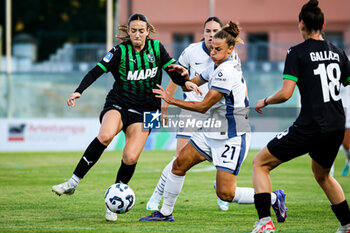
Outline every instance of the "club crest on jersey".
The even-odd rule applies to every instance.
[[[109,51],[103,59],[103,61],[105,61],[107,63],[110,61],[113,56],[114,55],[110,52]]]
[[[146,55],[147,57],[148,62],[153,63],[155,60],[155,58],[153,54],[149,53]]]
[[[128,73],[127,80],[136,80],[134,81],[140,80],[144,80],[148,78],[152,78],[156,76],[157,74],[158,67],[155,67],[151,69],[142,70],[130,71]]]

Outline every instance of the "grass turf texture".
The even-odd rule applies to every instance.
[[[136,195],[136,203],[131,211],[118,217],[118,222],[106,222],[104,218],[104,194],[107,188],[114,182],[121,159],[121,151],[107,151],[81,182],[74,195],[70,196],[58,196],[51,191],[51,186],[62,182],[71,176],[76,164],[81,157],[82,152],[0,153],[0,232],[242,232],[250,232],[257,218],[257,214],[254,205],[239,205],[235,203],[230,203],[230,209],[225,212],[218,209],[216,202],[216,195],[212,186],[215,178],[215,170],[205,171],[211,164],[206,162],[196,166],[187,174],[182,191],[177,201],[174,212],[175,222],[139,222],[138,219],[151,213],[145,210],[145,206],[160,176],[161,171],[175,153],[171,151],[143,151],[137,165],[135,174],[129,184],[133,189]],[[281,188],[285,190],[288,210],[288,217],[286,223],[277,223],[273,209],[271,213],[278,232],[335,232],[338,226],[338,222],[332,211],[325,195],[314,179],[311,170],[311,159],[307,156],[303,156],[283,165],[271,173],[273,189]],[[245,187],[252,187],[252,160],[258,151],[251,151],[244,163],[238,176],[238,186]],[[335,176],[344,189],[347,199],[350,199],[350,177],[341,177],[341,171],[345,159],[341,150],[335,164]]]

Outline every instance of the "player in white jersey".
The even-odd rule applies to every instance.
[[[216,17],[209,17],[204,24],[204,40],[190,45],[184,50],[178,60],[178,64],[182,66],[188,70],[190,78],[194,78],[204,71],[209,65],[214,64],[210,56],[211,44],[214,34],[220,30],[222,26],[220,19]],[[146,205],[146,210],[159,210],[159,204],[163,195],[164,189],[168,174],[169,174],[172,168],[173,162],[181,150],[187,143],[195,131],[195,129],[179,128],[176,136],[177,140],[177,146],[174,158],[167,165],[163,170],[161,176],[153,193]],[[208,92],[208,84],[203,84],[200,89],[204,95],[200,96],[193,92],[184,93],[184,101],[202,101],[204,97]],[[186,110],[181,110],[180,117],[183,116],[182,120],[189,116],[193,119],[204,119],[208,117],[208,115]],[[162,122],[167,123],[168,107],[168,103],[164,101],[162,108]],[[228,203],[223,201],[218,197],[217,202],[220,210],[228,210]],[[166,89],[173,95],[177,87],[178,86],[171,81]],[[238,61],[240,60],[237,55],[233,50],[232,56]]]
[[[345,127],[345,131],[344,138],[342,143],[344,152],[345,152],[346,158],[345,165],[342,171],[342,176],[347,176],[349,172],[350,164],[350,86],[343,87],[345,86],[341,85],[340,92],[346,118]]]
[[[212,44],[211,57],[215,64],[211,66],[205,71],[191,80],[198,85],[208,82],[209,91],[201,102],[195,101],[183,101],[172,98],[160,85],[153,92],[168,103],[175,105],[181,108],[202,113],[209,111],[210,115],[208,120],[219,120],[221,124],[215,124],[208,127],[203,126],[203,131],[196,132],[191,138],[189,142],[180,152],[179,156],[175,159],[172,169],[167,178],[164,190],[164,199],[161,210],[153,213],[152,215],[141,218],[140,221],[174,221],[172,213],[177,198],[182,188],[186,172],[195,165],[206,160],[212,162],[217,170],[216,178],[217,186],[216,190],[218,197],[225,201],[249,204],[254,204],[254,192],[253,188],[242,188],[236,187],[237,177],[241,166],[248,153],[250,141],[250,127],[248,118],[249,104],[246,84],[241,71],[239,62],[230,57],[237,41],[239,41],[239,34],[240,30],[237,24],[230,22],[228,26],[225,26],[222,30],[215,34]],[[184,74],[187,72],[182,66],[173,65],[174,70]],[[276,200],[276,195],[270,195],[275,197],[272,203],[279,203]]]

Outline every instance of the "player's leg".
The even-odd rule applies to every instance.
[[[319,134],[315,136],[311,144],[310,156],[312,159],[312,170],[315,178],[318,183],[325,193],[327,197],[331,204],[332,209],[334,213],[338,219],[342,227],[350,224],[350,210],[343,191],[341,187],[334,177],[329,174],[331,167],[338,153],[339,149],[344,137],[344,130],[334,132],[325,134]]]
[[[210,139],[210,143],[212,147],[213,161],[214,165],[218,169],[216,180],[217,187],[222,187],[216,190],[218,198],[218,205],[221,210],[225,210],[224,204],[226,204],[226,211],[228,208],[228,202],[236,202],[242,204],[254,203],[254,188],[246,188],[236,187],[236,182],[232,183],[232,176],[235,177],[238,175],[240,168],[244,161],[248,153],[250,144],[251,134],[246,132],[246,134],[225,140],[220,140]]]
[[[259,221],[255,228],[252,232],[259,232],[260,229],[269,229],[274,230],[274,226],[271,219],[270,207],[271,203],[271,188],[270,171],[282,163],[282,162],[271,154],[267,147],[264,147],[258,154],[255,158],[253,162],[253,184],[255,192],[254,199],[255,206],[257,210],[259,218]]]
[[[324,191],[327,197],[332,205],[332,209],[342,226],[348,225],[350,231],[350,213],[348,204],[345,198],[344,193],[341,187],[334,177],[330,176],[329,172],[330,168],[324,168],[314,160],[312,160],[312,169],[316,180]]]
[[[247,133],[240,136],[226,140],[222,143],[221,140],[211,140],[213,158],[213,162],[217,169],[217,175],[216,179],[218,184],[217,195],[222,199],[229,202],[235,202],[239,204],[254,204],[254,196],[255,192],[253,188],[245,187],[236,187],[236,182],[237,176],[244,161],[247,156],[251,139],[251,133]],[[282,190],[278,190],[271,193],[271,205],[276,205],[278,200],[277,196],[280,196],[280,192],[284,194]]]
[[[70,195],[73,194],[79,182],[96,163],[102,154],[105,149],[109,144],[117,133],[119,133],[123,126],[120,112],[113,110],[108,110],[103,116],[99,133],[97,137],[90,143],[76,167],[71,178],[65,182],[61,184],[56,185],[52,187],[52,191],[59,195],[66,194]]]
[[[343,149],[346,157],[345,164],[343,168],[342,173],[343,176],[347,176],[349,172],[350,168],[350,128],[347,128],[349,127],[350,127],[350,122],[348,125],[349,118],[350,120],[350,116],[347,116],[347,127],[345,131],[344,137],[342,145],[343,145]],[[350,110],[349,113],[350,115]]]
[[[154,191],[152,195],[147,203],[146,208],[148,210],[158,210],[159,208],[159,204],[163,195],[164,191],[164,187],[168,176],[171,171],[173,163],[176,158],[182,149],[187,143],[190,137],[177,137],[177,145],[175,155],[173,159],[167,164],[163,170],[160,178]]]
[[[123,156],[120,167],[117,174],[116,183],[122,182],[127,185],[133,175],[135,170],[136,164],[142,151],[147,140],[148,136],[150,132],[148,129],[143,129],[142,123],[137,122],[128,126],[125,133],[125,140],[126,138],[125,146],[123,150]]]
[[[126,143],[123,152],[123,156],[120,167],[117,174],[116,183],[121,182],[127,184],[130,180],[134,173],[137,162],[145,144],[150,131],[142,129],[142,123],[133,123],[127,127],[125,134],[126,139]],[[107,208],[105,208],[106,212],[105,219],[112,222],[117,221],[117,214],[112,212]]]
[[[169,175],[164,189],[164,198],[161,210],[153,213],[152,215],[141,218],[140,221],[174,221],[172,214],[177,198],[181,191],[184,181],[186,173],[190,168],[206,159],[191,143],[188,143],[181,151],[179,155],[174,162],[172,170]],[[191,139],[190,142],[194,142]]]

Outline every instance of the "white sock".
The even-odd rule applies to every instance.
[[[265,224],[269,222],[270,220],[271,222],[271,217],[263,217],[265,218],[261,218],[260,221],[261,221]]]
[[[74,174],[73,174],[71,178],[69,180],[73,185],[74,183],[76,187],[79,183],[81,179],[81,178],[77,176]]]
[[[347,159],[347,163],[348,162],[350,161],[350,149],[347,149],[343,148],[344,151]]]
[[[168,216],[168,215],[172,214],[175,204],[176,200],[182,189],[183,184],[184,182],[185,176],[178,176],[170,172],[167,178],[167,181],[164,188],[163,203],[162,207],[160,211],[164,216]]]
[[[271,205],[275,204],[277,198],[276,194],[272,192],[271,195]]]
[[[254,204],[254,195],[255,193],[253,188],[236,187],[235,194],[234,198],[233,198],[232,202],[236,202],[239,204]]]
[[[164,188],[167,180],[167,178],[172,169],[172,167],[173,163],[176,158],[174,157],[166,166],[163,170],[160,178],[151,197],[151,199],[156,199],[160,201],[162,197],[164,192]]]
[[[254,204],[254,198],[255,192],[253,188],[237,187],[236,186],[235,196],[232,202],[236,202],[239,204]],[[271,195],[271,204],[273,204],[275,203],[277,198],[275,193],[272,192]]]

